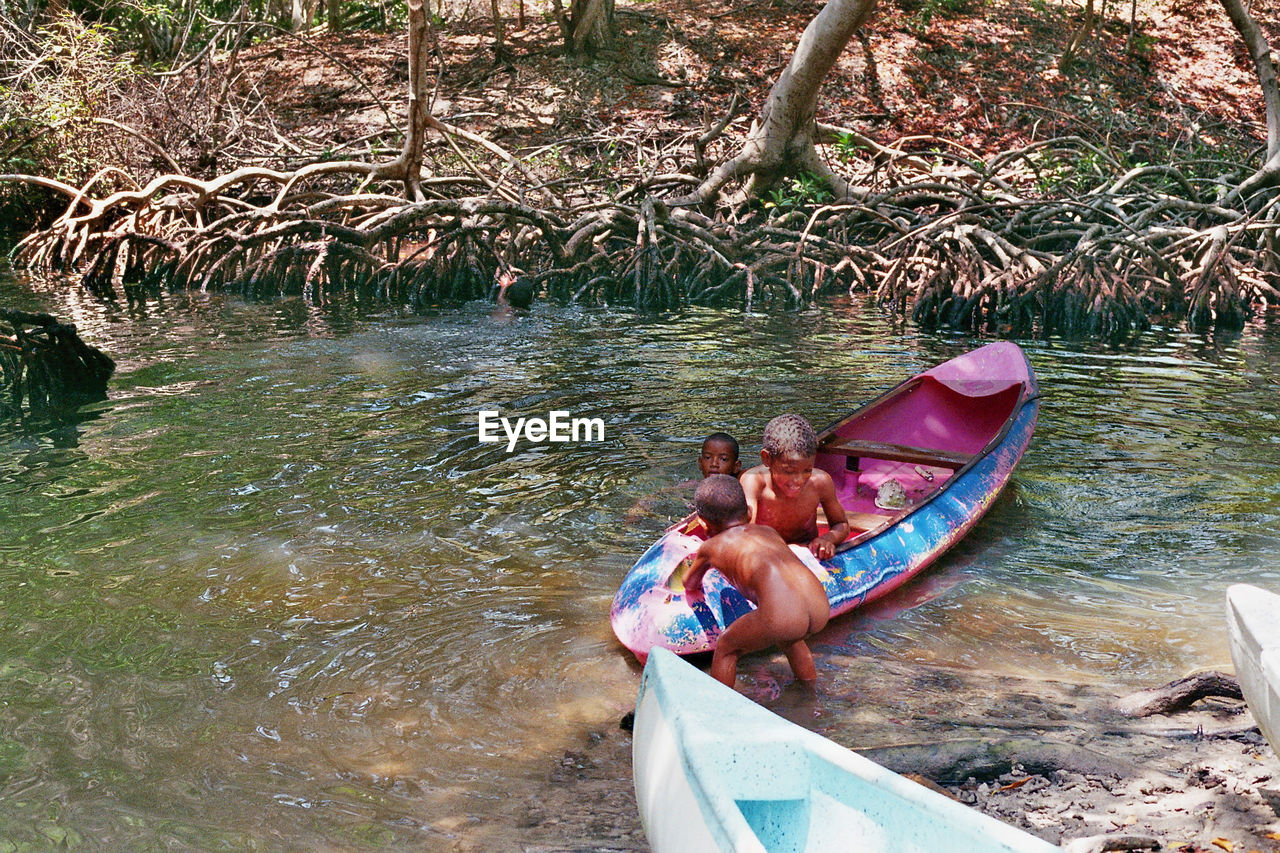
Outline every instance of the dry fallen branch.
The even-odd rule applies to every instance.
[[[1153,837],[1123,832],[1072,839],[1062,844],[1063,853],[1104,853],[1112,851],[1158,850],[1162,846],[1160,841]]]
[[[1183,710],[1202,698],[1220,696],[1238,699],[1243,698],[1238,682],[1231,676],[1214,670],[1193,674],[1160,687],[1144,690],[1119,699],[1115,706],[1124,716],[1143,717]]]

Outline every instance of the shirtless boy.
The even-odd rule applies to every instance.
[[[761,465],[748,470],[741,478],[753,523],[766,525],[776,530],[787,543],[805,544],[818,559],[829,559],[834,555],[835,547],[846,539],[850,531],[845,512],[837,497],[833,481],[827,472],[814,468],[818,439],[811,426],[802,416],[787,414],[773,419],[766,425],[762,438]],[[817,509],[821,505],[829,526],[828,532],[819,536],[817,526]]]
[[[707,570],[713,567],[758,607],[735,620],[718,638],[711,665],[711,676],[731,687],[735,685],[737,664],[740,655],[780,645],[797,680],[812,683],[817,677],[816,667],[805,639],[825,626],[829,617],[829,604],[823,587],[815,575],[799,560],[773,528],[749,523],[747,502],[740,483],[729,475],[713,474],[702,482],[695,493],[695,505],[711,536],[698,549],[683,585],[690,603],[703,599],[702,580]]]

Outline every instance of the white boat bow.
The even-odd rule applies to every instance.
[[[667,650],[655,647],[649,655],[637,704],[633,746],[633,772],[642,822],[654,853],[818,853],[1051,853],[1059,848],[909,780],[829,740],[781,718],[706,675]]]

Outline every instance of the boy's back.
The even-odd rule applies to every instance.
[[[686,593],[699,586],[706,568],[714,566],[741,592],[756,605],[756,609],[734,621],[719,638],[712,664],[712,675],[730,686],[734,683],[738,658],[741,654],[777,645],[781,647],[798,679],[811,682],[816,676],[816,668],[804,638],[824,628],[831,614],[824,586],[773,529],[762,525],[741,524],[717,533],[701,545],[695,558],[693,572],[685,581]]]
[[[797,612],[804,611],[824,624],[829,614],[829,605],[824,588],[816,576],[793,552],[773,528],[758,524],[745,524],[728,529],[709,539],[700,547],[699,552],[750,600],[758,605],[769,604],[771,596],[784,596],[798,605]]]
[[[712,663],[712,675],[731,687],[734,683],[739,655],[777,645],[782,647],[795,674],[802,682],[816,679],[816,669],[804,638],[823,627],[829,617],[829,604],[822,584],[772,528],[750,523],[748,506],[741,483],[729,475],[713,474],[698,487],[694,501],[711,537],[699,547],[682,582],[691,607],[703,597],[702,578],[711,567],[717,568],[734,586],[756,604],[756,609],[735,619],[719,637]]]

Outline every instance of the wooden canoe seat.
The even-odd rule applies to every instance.
[[[846,517],[851,529],[849,538],[853,538],[864,532],[878,529],[893,519],[893,515],[887,514],[846,511]]]
[[[874,441],[856,440],[837,440],[824,443],[819,447],[818,452],[853,457],[879,459],[946,468],[954,470],[961,468],[973,458],[973,454],[964,453]]]

